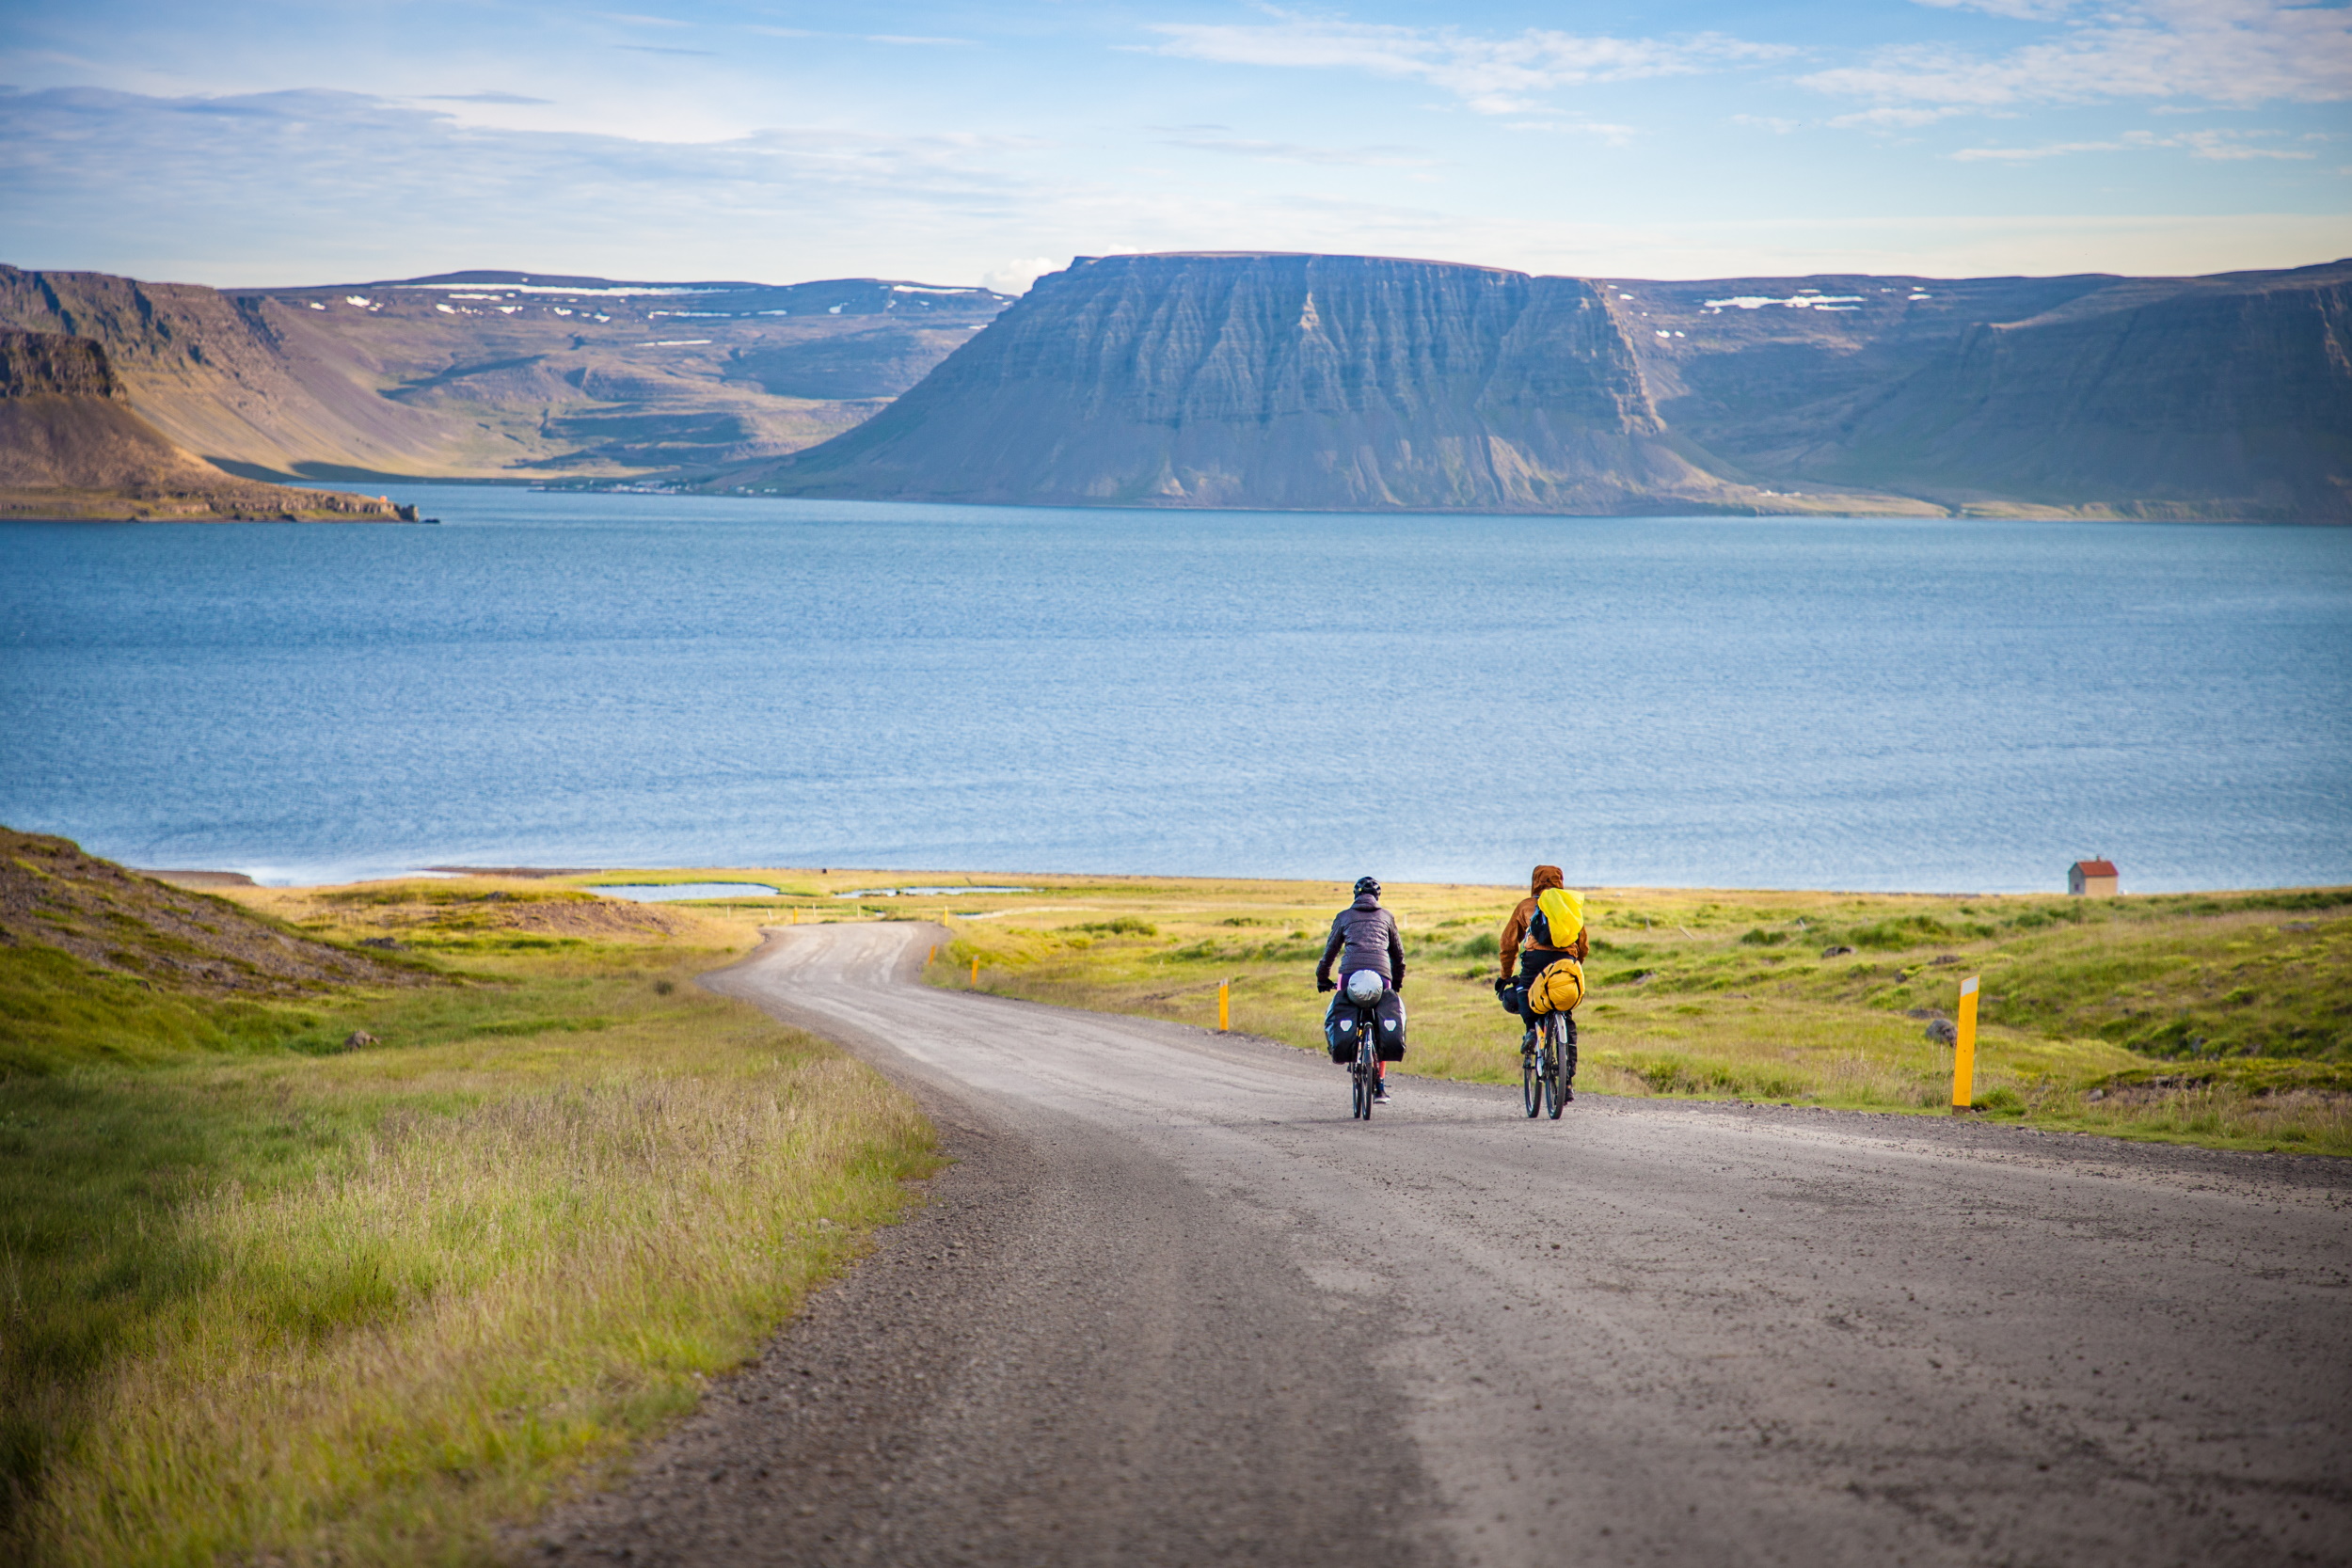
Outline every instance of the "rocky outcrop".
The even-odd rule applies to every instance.
[[[52,334],[0,329],[0,398],[24,398],[46,394],[125,401],[122,388],[102,346],[91,341]]]
[[[778,465],[729,476],[735,485],[785,492],[1007,502],[1505,512],[1617,512],[1749,508],[1754,497],[1663,428],[1614,312],[1592,283],[1456,264],[1357,257],[1263,254],[1182,254],[1083,259],[1049,278],[885,411],[852,432]]]
[[[58,335],[0,329],[0,516],[70,519],[90,517],[414,520],[414,512],[379,498],[285,488],[232,477],[173,444],[132,408],[103,348],[93,341]]]

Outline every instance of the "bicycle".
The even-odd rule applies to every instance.
[[[1525,1115],[1531,1120],[1547,1109],[1550,1119],[1559,1119],[1565,1104],[1573,1100],[1572,1080],[1575,1065],[1575,1047],[1567,1038],[1568,1013],[1557,1011],[1540,1015],[1534,1044],[1522,1051],[1522,1082]]]
[[[1356,1053],[1350,1068],[1352,1119],[1371,1119],[1380,1085],[1380,1061],[1378,1052],[1378,1004],[1387,987],[1373,991],[1367,988],[1365,996],[1359,999],[1354,975],[1334,1005],[1334,1022],[1342,1034],[1355,1034]]]

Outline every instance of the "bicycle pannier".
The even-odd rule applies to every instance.
[[[1554,1012],[1569,1012],[1582,1000],[1585,993],[1585,980],[1581,965],[1574,958],[1562,958],[1546,967],[1530,985],[1525,1002],[1530,1017]]]
[[[1336,1000],[1327,1016],[1326,1024],[1327,1048],[1334,1064],[1346,1065],[1354,1060],[1356,1052],[1358,1011],[1353,1005]]]
[[[1404,1005],[1400,994],[1391,989],[1383,994],[1374,1010],[1377,1027],[1377,1047],[1380,1059],[1386,1062],[1401,1061],[1405,1055],[1406,1023]]]

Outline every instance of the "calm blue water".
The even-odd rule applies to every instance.
[[[2352,881],[2352,531],[2276,528],[1857,521],[1482,518],[1018,510],[411,488],[444,527],[0,525],[0,818],[137,864],[241,868],[267,879],[338,878],[445,863],[578,865],[823,865],[1516,880],[1536,860],[1562,862],[1578,883],[2056,891],[2074,858],[2116,858],[2128,890]]]

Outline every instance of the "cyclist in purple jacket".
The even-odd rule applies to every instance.
[[[1316,974],[1317,992],[1334,991],[1342,982],[1333,978],[1334,959],[1338,960],[1341,979],[1367,970],[1378,974],[1387,989],[1401,991],[1406,974],[1405,956],[1395,919],[1379,903],[1382,889],[1376,879],[1367,875],[1355,883],[1353,904],[1335,917]],[[1384,1062],[1375,1100],[1388,1101]]]

